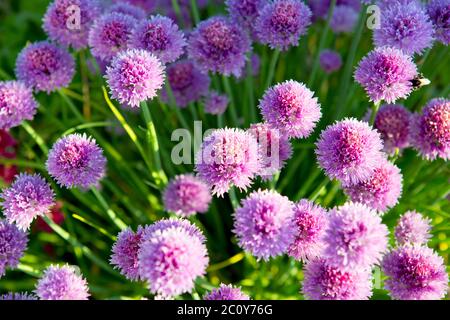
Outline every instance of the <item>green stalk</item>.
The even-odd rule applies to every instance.
[[[232,121],[233,119],[233,124],[234,126],[238,126],[239,123],[238,118],[236,107],[232,90],[230,85],[229,78],[225,76],[223,76],[222,79],[224,88],[229,98],[230,104],[228,109],[230,109],[231,113]]]
[[[230,198],[231,203],[234,210],[236,210],[237,209],[239,205],[239,201],[236,194],[235,189],[234,187],[231,187],[228,193]]]
[[[322,192],[330,182],[331,181],[327,179],[323,179],[322,181],[317,187],[311,194],[309,197],[309,198],[311,201],[315,201],[317,198]]]
[[[246,79],[247,85],[248,98],[250,111],[250,118],[252,123],[256,123],[257,122],[256,109],[254,94],[252,68],[251,56],[250,55],[247,65],[247,75]]]
[[[370,125],[373,126],[375,121],[376,116],[380,106],[381,102],[382,101],[376,101],[378,102],[374,102],[374,104],[372,106],[372,110],[370,118]]]
[[[23,123],[22,121],[22,126],[33,139],[39,147],[45,156],[48,152],[48,149],[44,141],[40,135],[27,123],[29,122],[24,121]]]
[[[266,90],[272,83],[276,67],[279,58],[280,52],[278,49],[275,49],[272,56],[269,67],[268,75],[266,80],[265,87],[262,89]]]
[[[195,24],[197,25],[200,21],[200,16],[197,4],[197,0],[190,0],[192,14],[194,19]]]
[[[182,28],[185,26],[185,22],[179,5],[177,0],[171,0],[173,9],[174,9],[176,16],[179,21],[180,24]]]
[[[97,127],[106,127],[111,126],[114,124],[111,122],[103,121],[100,121],[96,122],[90,122],[78,125],[71,128],[62,133],[62,136],[65,136],[74,133],[75,131],[85,129]]]
[[[243,252],[241,252],[237,254],[224,261],[220,262],[216,264],[211,265],[207,270],[207,272],[211,272],[220,270],[227,267],[237,263],[244,259],[245,255],[245,253]]]
[[[93,188],[92,186],[91,191],[97,199],[98,200],[100,204],[106,212],[108,216],[115,225],[121,230],[125,229],[128,225],[120,219],[117,215],[114,210],[111,209],[106,201],[100,192],[94,187]]]

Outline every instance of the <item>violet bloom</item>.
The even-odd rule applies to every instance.
[[[303,286],[302,291],[308,300],[368,300],[372,294],[372,286],[371,273],[367,270],[359,269],[349,270],[345,271],[336,267],[328,265],[325,259],[319,258],[308,262],[305,266]]]
[[[150,292],[162,298],[170,298],[187,292],[191,292],[194,287],[194,282],[196,278],[204,275],[209,261],[205,244],[205,239],[201,231],[187,220],[173,219],[168,220],[162,220],[149,227],[145,234],[145,238],[141,245],[139,253],[139,261],[140,273],[141,279],[147,280]]]
[[[101,11],[100,5],[97,0],[54,0],[48,7],[43,19],[43,29],[51,40],[55,41],[64,46],[71,46],[75,49],[82,49],[87,47],[88,43],[88,34],[94,20],[100,15]]]
[[[260,162],[260,170],[258,174],[264,179],[269,179],[285,166],[286,162],[292,155],[292,148],[290,143],[288,137],[278,130],[270,127],[267,123],[258,123],[250,125],[249,131],[257,140],[259,146]]]
[[[19,54],[17,58],[15,71],[17,78],[36,91],[44,91],[48,93],[64,87],[68,86],[72,80],[75,71],[74,68],[75,63],[73,57],[65,50],[57,46],[46,41],[41,41],[27,45]]]
[[[67,265],[61,266],[55,266],[51,265],[45,270],[43,275],[36,285],[36,289],[35,291],[40,300],[87,300],[90,295],[86,280],[80,275],[75,267]]]
[[[203,181],[191,174],[185,174],[177,176],[171,180],[164,191],[163,198],[164,206],[166,211],[173,212],[180,216],[187,217],[199,213],[204,213],[208,211],[209,205],[212,200],[212,197],[208,186]]]
[[[164,81],[164,65],[153,55],[147,51],[143,50],[132,49],[120,53],[113,59],[111,65],[107,67],[105,78],[106,78],[112,96],[122,104],[126,104],[132,107],[137,107],[143,101],[152,99],[157,95],[157,91],[162,88]]]
[[[251,193],[246,199],[242,200],[240,208],[239,206],[234,215],[234,227],[233,231],[236,235],[240,247],[249,252],[258,259],[269,260],[269,258],[281,255],[287,251],[291,243],[294,241],[296,229],[294,222],[294,214],[292,202],[286,197],[272,190],[259,190]]]
[[[353,202],[357,202],[365,204],[365,205],[380,212],[384,212],[393,207],[397,204],[402,192],[402,184],[403,178],[399,168],[385,159],[381,159],[375,168],[375,169],[371,176],[367,179],[358,183],[345,187],[344,190]]]
[[[143,9],[137,6],[131,4],[127,2],[119,2],[114,4],[110,7],[107,10],[108,13],[118,13],[131,16],[137,20],[141,20],[145,19],[147,14],[146,13]]]
[[[191,33],[188,40],[188,52],[189,58],[193,60],[202,71],[210,71],[222,74],[226,76],[232,75],[239,77],[244,69],[246,60],[246,54],[252,49],[248,35],[238,26],[225,17],[215,16],[199,23],[197,27]]]
[[[398,99],[405,98],[413,91],[412,81],[417,75],[417,68],[410,56],[397,49],[386,47],[381,47],[373,50],[364,58],[363,58],[355,72],[354,77],[357,82],[363,86],[371,101],[377,102],[384,100],[389,103],[393,103]]]
[[[303,199],[298,202],[294,207],[294,222],[296,226],[295,240],[290,246],[288,250],[288,254],[296,259],[304,262],[321,256],[325,247],[324,237],[328,224],[328,219],[326,210],[310,201]]]
[[[36,101],[33,96],[32,90],[23,83],[19,81],[0,81],[0,129],[8,129],[20,125],[21,122],[25,120],[32,120],[36,112],[38,106]]]
[[[234,287],[231,285],[220,284],[220,286],[219,287],[214,289],[203,297],[203,300],[250,300],[250,297],[244,293],[243,293],[239,287]]]
[[[92,55],[105,61],[109,61],[120,52],[127,49],[130,36],[137,22],[137,20],[131,16],[118,13],[108,13],[103,15],[98,19],[96,20],[89,33],[89,45],[91,49]]]
[[[196,156],[196,170],[200,178],[202,179],[211,187],[213,195],[222,196],[234,185],[240,189],[245,190],[251,185],[253,179],[260,169],[260,165],[257,140],[249,133],[237,128],[216,129],[208,136],[204,140],[200,150]]]
[[[330,28],[336,33],[348,33],[353,31],[358,20],[359,13],[351,7],[346,5],[339,5],[334,8],[333,15],[330,22]]]
[[[276,0],[266,5],[261,11],[256,23],[255,29],[259,40],[261,43],[269,45],[270,48],[284,51],[288,50],[290,46],[298,46],[299,40],[302,35],[306,34],[308,28],[311,23],[311,10],[300,0]]]
[[[402,300],[436,300],[444,298],[448,289],[448,275],[442,258],[431,249],[424,246],[403,246],[395,249],[386,255],[383,260],[382,265],[383,272],[390,278],[385,281],[385,287],[393,299]]]
[[[215,115],[219,115],[223,114],[226,110],[228,106],[229,102],[228,96],[221,94],[216,91],[210,91],[206,97],[204,101],[204,108],[205,112],[211,114]]]
[[[76,134],[72,134],[57,140],[49,152],[46,166],[49,173],[57,182],[61,186],[68,188],[79,187],[84,189],[98,186],[100,180],[104,177],[106,168],[106,159],[101,148],[97,145],[94,139],[85,135]]]
[[[153,16],[148,20],[144,20],[136,25],[129,39],[129,46],[132,48],[147,50],[159,58],[162,63],[170,63],[176,61],[184,52],[184,48],[186,45],[186,41],[183,33],[173,21],[169,18],[158,15],[157,16]]]
[[[390,4],[384,9],[381,15],[380,28],[375,29],[373,35],[375,45],[379,47],[387,46],[401,50],[406,54],[411,55],[415,53],[422,53],[424,49],[431,47],[433,42],[433,26],[424,8],[418,2],[412,3],[407,4],[397,3]]]
[[[48,214],[55,203],[54,198],[54,194],[48,183],[38,174],[31,175],[27,174],[19,174],[16,178],[12,185],[1,193],[0,197],[4,200],[1,204],[3,208],[3,212],[9,223],[15,223],[21,230],[28,230],[32,222],[36,217]]]
[[[324,253],[324,257],[330,265],[336,266],[346,270],[354,270],[357,268],[367,269],[381,260],[382,254],[386,251],[388,242],[388,230],[386,226],[382,224],[380,216],[373,210],[363,204],[355,203],[347,203],[340,207],[334,209],[330,212],[329,219],[329,225],[324,239],[326,243],[326,247]]]
[[[450,45],[450,0],[431,0],[427,5],[427,12],[434,26],[434,37],[445,45]]]
[[[431,220],[425,217],[419,213],[415,211],[407,211],[400,217],[395,228],[394,232],[396,241],[398,245],[406,245],[410,244],[415,245],[426,245],[431,237],[430,230],[431,232]]]
[[[284,133],[290,138],[305,138],[310,135],[321,117],[320,105],[317,98],[314,97],[314,93],[303,84],[293,80],[289,80],[267,89],[260,101],[259,107],[265,122]]]
[[[327,176],[331,179],[339,179],[343,185],[348,185],[355,184],[370,178],[379,162],[384,156],[381,150],[383,146],[379,133],[373,129],[365,122],[359,121],[355,119],[345,119],[329,126],[323,131],[316,145],[316,153],[320,167],[324,170]]]
[[[414,146],[425,159],[432,160],[439,158],[446,160],[450,159],[450,100],[443,98],[437,98],[430,101],[424,108],[421,115],[415,115],[411,129],[412,143]]]
[[[8,223],[5,219],[0,219],[0,278],[5,274],[6,268],[16,268],[19,262],[20,258],[24,255],[24,251],[26,250],[28,240],[26,232],[20,230],[16,225]]]
[[[328,50],[323,50],[320,54],[320,64],[322,68],[325,72],[329,74],[334,72],[338,70],[342,67],[342,60],[341,56],[338,52],[331,50],[326,49]]]
[[[0,296],[0,301],[11,300],[38,300],[38,299],[35,295],[27,293],[28,292],[9,292]]]
[[[233,23],[237,25],[242,26],[254,37],[256,36],[255,27],[256,20],[259,16],[261,9],[270,1],[266,0],[226,0],[225,2],[228,12]]]
[[[397,149],[400,150],[409,146],[410,140],[411,113],[402,105],[396,104],[387,104],[380,107],[375,117],[374,128],[380,132],[384,147],[384,151],[389,154],[395,154]],[[366,119],[370,118],[371,111],[369,111]]]
[[[199,100],[200,98],[208,93],[210,82],[209,76],[205,73],[201,72],[191,60],[182,60],[170,65],[167,69],[167,79],[175,99],[176,107],[183,108],[187,107],[192,102]],[[164,102],[168,103],[170,102],[169,95],[166,88],[163,88],[161,97]]]

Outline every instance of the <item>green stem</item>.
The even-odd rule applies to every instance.
[[[33,139],[45,155],[48,153],[48,149],[44,141],[40,135],[26,122],[22,122],[22,126]]]
[[[250,118],[252,123],[256,123],[257,121],[256,109],[254,93],[253,82],[253,72],[252,67],[251,54],[250,56],[247,65],[247,75],[246,79],[248,92],[250,113]]]
[[[234,210],[236,210],[237,209],[239,205],[239,201],[236,194],[235,189],[234,187],[231,187],[228,193],[230,198],[231,203]]]
[[[374,102],[374,105],[373,103],[371,112],[370,121],[370,125],[373,126],[374,126],[375,119],[379,109],[381,102],[382,101],[376,101],[378,102]]]
[[[234,97],[228,77],[224,76],[222,78],[224,88],[229,98],[230,104],[228,108],[229,110],[230,108],[231,115],[233,122],[234,125],[237,126],[239,124],[237,111],[234,99]]]
[[[326,179],[324,179],[317,187],[312,193],[309,198],[311,201],[315,201],[317,198],[322,192],[330,182],[330,180]]]
[[[275,49],[273,53],[272,58],[270,62],[268,74],[265,85],[264,90],[266,90],[272,83],[275,72],[276,66],[279,58],[280,52],[278,49]]]
[[[94,187],[92,187],[91,190],[94,195],[98,200],[100,204],[106,212],[108,216],[115,225],[121,230],[125,229],[128,225],[120,219],[117,215],[114,210],[111,209],[106,201],[100,192]]]
[[[229,266],[237,263],[244,259],[245,255],[244,252],[241,252],[237,254],[224,261],[218,263],[210,266],[207,271],[210,272],[216,271],[220,270]]]
[[[182,27],[186,26],[185,25],[184,17],[183,16],[179,5],[177,0],[171,0],[172,6],[175,12],[177,19],[178,19],[181,26]]]
[[[197,4],[197,0],[190,0],[192,14],[194,18],[194,21],[196,25],[200,22],[200,16]]]

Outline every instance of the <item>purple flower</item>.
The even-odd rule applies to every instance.
[[[431,0],[427,6],[427,12],[434,26],[434,37],[441,42],[446,45],[450,45],[450,0]]]
[[[8,129],[20,125],[21,122],[25,120],[32,120],[36,112],[38,106],[36,101],[33,96],[32,90],[23,83],[19,81],[6,81],[4,82],[0,81],[0,129]]]
[[[298,46],[299,39],[302,35],[306,34],[308,26],[311,24],[311,10],[300,0],[275,0],[268,4],[261,10],[260,15],[257,20],[255,28],[259,41],[264,44],[268,44],[270,48],[284,51],[288,50],[290,46]]]
[[[328,224],[328,219],[326,210],[310,201],[304,199],[294,205],[294,220],[296,227],[295,239],[288,249],[288,255],[298,260],[305,262],[321,256],[325,247],[324,238],[323,240]]]
[[[386,46],[399,49],[409,55],[416,53],[422,53],[424,49],[431,47],[433,42],[433,26],[424,8],[419,3],[407,3],[409,4],[394,3],[385,8],[381,16],[380,27],[374,31],[373,35],[375,45],[379,47]]]
[[[87,47],[88,43],[88,32],[94,21],[101,14],[101,9],[97,0],[54,0],[48,7],[43,20],[43,28],[50,39],[59,43],[65,46],[71,46],[76,49],[82,49]]]
[[[146,13],[142,8],[131,4],[127,2],[118,2],[109,7],[107,11],[109,13],[118,13],[131,16],[137,20],[141,20],[145,19],[147,14]]]
[[[228,96],[221,94],[216,91],[210,91],[206,97],[204,103],[204,108],[205,112],[211,114],[215,115],[219,115],[223,114],[226,110],[228,106],[229,102]]]
[[[136,232],[134,232],[129,228],[122,231],[118,234],[117,239],[112,248],[112,253],[110,263],[120,270],[121,274],[125,276],[129,280],[135,281],[139,280],[139,274],[138,253],[142,242],[143,234],[145,233],[146,229],[140,226],[139,226]]]
[[[38,298],[32,294],[31,294],[24,292],[23,293],[17,292],[9,292],[0,296],[0,301],[5,300],[38,300]]]
[[[150,17],[150,19],[141,21],[134,29],[129,40],[129,45],[131,48],[144,49],[149,51],[159,58],[162,63],[170,63],[176,61],[184,52],[184,48],[186,45],[186,41],[183,33],[173,21],[169,18],[158,15]]]
[[[313,97],[314,93],[303,84],[293,80],[289,80],[267,89],[264,95],[260,101],[259,107],[265,121],[273,127],[285,133],[288,137],[301,138],[306,138],[311,134],[315,127],[321,116],[320,106],[317,98]]]
[[[164,192],[163,199],[165,210],[176,213],[178,215],[186,217],[199,213],[204,213],[208,211],[208,208],[212,198],[209,188],[203,181],[191,174],[185,174],[183,175],[179,175],[170,181]]]
[[[26,249],[28,240],[26,232],[20,230],[16,225],[10,224],[6,220],[0,219],[0,279],[5,273],[6,268],[16,268],[18,264],[20,259],[23,255]]]
[[[157,222],[146,231],[145,236],[145,241],[141,243],[141,248],[139,252],[139,265],[141,278],[148,281],[150,292],[164,298],[169,298],[183,293],[190,292],[194,287],[194,282],[196,278],[204,275],[209,261],[204,237],[199,229],[186,220],[171,219]]]
[[[333,266],[328,265],[325,259],[319,258],[307,263],[305,267],[303,287],[303,292],[307,299],[312,300],[368,300],[372,293],[372,286],[371,273],[366,270],[358,269],[345,271]]]
[[[255,24],[261,10],[269,1],[267,0],[225,0],[227,10],[233,23],[237,25],[242,26],[248,31],[250,35],[255,36]]]
[[[204,140],[200,150],[196,156],[196,170],[200,178],[202,179],[211,187],[213,195],[223,196],[234,184],[240,189],[245,190],[251,185],[253,179],[260,169],[260,165],[258,149],[258,144],[255,138],[249,133],[237,128],[216,129],[208,136]]]
[[[433,160],[439,157],[445,160],[450,159],[450,100],[443,98],[436,98],[429,102],[422,111],[422,115],[415,115],[413,121],[411,132],[412,143],[422,156],[423,157],[429,160]]]
[[[389,103],[393,103],[398,99],[407,97],[413,89],[411,81],[417,76],[417,68],[410,56],[397,49],[386,47],[380,47],[370,52],[359,64],[354,76],[356,81],[363,86],[371,101],[377,102],[384,100]]]
[[[240,208],[239,206],[234,215],[234,227],[233,231],[236,235],[239,246],[259,259],[269,260],[269,258],[281,255],[287,251],[290,245],[295,240],[295,232],[293,204],[288,198],[272,190],[259,190],[251,193],[246,199],[242,200]]]
[[[94,56],[108,62],[120,52],[127,49],[130,36],[137,22],[137,20],[131,16],[118,13],[108,13],[103,15],[97,20],[96,20],[89,33],[89,46],[91,47],[91,51]]]
[[[265,179],[269,179],[280,170],[283,168],[286,162],[292,155],[292,148],[290,143],[288,137],[277,130],[272,128],[266,123],[251,124],[249,131],[257,140],[259,146],[260,162],[260,170],[258,174]]]
[[[148,13],[151,12],[152,12],[156,9],[157,3],[162,0],[157,1],[159,0],[113,0],[114,3],[118,3],[123,2],[136,6],[144,10]]]
[[[385,281],[385,287],[389,292],[393,299],[402,300],[437,300],[445,297],[448,287],[448,277],[443,259],[431,249],[423,246],[403,246],[393,250],[384,257],[382,264],[383,271],[390,278]]]
[[[382,223],[379,215],[368,207],[362,204],[356,203],[348,203],[338,208],[334,208],[330,213],[329,218],[329,226],[326,232],[325,238],[326,246],[324,253],[324,257],[330,265],[336,266],[346,270],[351,270],[357,268],[367,269],[381,260],[382,254],[386,251],[388,242],[388,228]]]
[[[350,6],[344,5],[339,5],[334,8],[333,15],[330,22],[330,28],[336,33],[341,33],[352,32],[358,20],[359,13]]]
[[[60,266],[55,266],[51,265],[45,270],[43,275],[36,285],[36,289],[35,291],[40,300],[88,300],[89,295],[89,291],[86,280],[79,274],[76,268],[68,265]]]
[[[74,73],[74,67],[75,63],[73,57],[65,50],[57,46],[46,41],[41,41],[27,45],[19,54],[16,61],[16,74],[17,78],[36,91],[44,91],[48,93],[69,85],[72,80]]]
[[[157,95],[157,91],[161,88],[164,82],[164,67],[156,57],[147,51],[133,49],[119,53],[112,61],[111,65],[107,67],[105,78],[106,78],[113,98],[117,99],[122,104],[127,104],[128,106],[135,107],[139,106],[140,102],[153,98]]]
[[[405,245],[409,244],[416,245],[426,245],[431,237],[430,230],[431,232],[431,220],[423,216],[419,213],[415,211],[407,211],[399,219],[394,231],[396,240],[398,245]]]
[[[397,204],[402,192],[402,183],[403,179],[399,168],[385,159],[380,159],[372,175],[368,179],[344,188],[345,191],[352,201],[362,203],[373,209],[384,212],[391,208]]]
[[[395,154],[397,148],[400,150],[409,146],[410,134],[411,114],[403,105],[395,104],[388,104],[381,106],[376,115],[374,124],[374,128],[380,132],[384,145],[384,151],[389,154]],[[366,118],[370,118],[370,110]]]
[[[169,83],[176,102],[176,106],[180,108],[184,108],[188,106],[189,103],[199,100],[200,98],[208,93],[210,83],[210,79],[207,74],[201,72],[191,60],[182,60],[170,65],[167,69],[167,79]],[[164,87],[161,97],[164,102],[169,102],[169,95],[166,89]]]
[[[250,41],[248,35],[237,25],[231,22],[226,17],[216,16],[199,23],[197,27],[191,33],[188,40],[188,52],[189,58],[193,60],[201,70],[216,72],[226,76],[233,75],[239,78],[246,63],[246,53],[250,51],[251,47]]]
[[[331,0],[307,0],[307,3],[311,9],[315,19],[321,18],[326,20],[331,4]],[[336,6],[347,6],[351,7],[355,11],[359,12],[361,8],[361,0],[337,0],[336,2]]]
[[[340,69],[342,65],[342,60],[341,56],[338,52],[331,50],[323,50],[320,54],[320,64],[323,70],[327,73],[332,73]]]
[[[85,135],[75,134],[71,134],[56,141],[49,153],[46,165],[49,173],[58,183],[58,184],[67,188],[77,187],[86,188],[98,186],[99,182],[105,174],[106,160],[101,149],[96,143],[94,139]]]
[[[231,285],[220,284],[219,288],[214,289],[203,297],[203,300],[250,300],[250,297],[244,293],[243,293],[239,287],[234,287]]]
[[[28,230],[32,222],[36,217],[46,215],[55,203],[54,198],[54,194],[48,183],[38,174],[31,175],[27,174],[19,174],[16,178],[12,185],[1,193],[0,196],[4,201],[1,205],[3,208],[3,212],[9,223],[15,223],[21,230]]]
[[[379,133],[371,128],[367,123],[353,119],[345,119],[329,126],[323,131],[316,145],[316,153],[320,167],[323,169],[330,179],[337,179],[341,181],[343,185],[349,185],[361,182],[369,178],[373,173],[378,163],[383,156],[381,150],[383,146]]]

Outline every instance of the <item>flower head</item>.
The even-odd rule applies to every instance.
[[[162,220],[154,224],[147,230],[139,252],[139,258],[140,274],[141,278],[148,281],[150,292],[164,298],[169,298],[192,290],[194,286],[194,282],[196,278],[202,276],[205,272],[209,261],[205,244],[205,238],[199,229],[188,221],[176,219]]]
[[[228,12],[232,21],[237,25],[243,26],[252,36],[256,35],[255,29],[255,25],[256,21],[259,16],[261,9],[270,1],[266,0],[225,0]]]
[[[314,129],[321,116],[320,106],[317,98],[313,97],[314,93],[303,84],[293,80],[289,80],[267,89],[263,97],[260,101],[259,107],[265,122],[284,133],[289,137],[302,138],[308,137]]]
[[[94,21],[101,14],[101,7],[97,0],[54,0],[48,7],[43,19],[43,29],[51,40],[55,41],[64,46],[71,46],[76,49],[82,49],[88,46],[88,33]]]
[[[238,239],[239,246],[259,259],[267,260],[271,257],[275,257],[285,253],[295,237],[295,226],[293,223],[294,214],[293,205],[288,198],[274,191],[266,190],[259,190],[250,194],[246,199],[242,200],[241,205],[236,211],[234,217],[234,232]]]
[[[15,223],[21,230],[28,230],[32,222],[37,216],[42,216],[48,213],[54,204],[54,194],[48,183],[38,174],[31,175],[27,174],[19,174],[16,178],[12,185],[8,188],[4,190],[0,196],[5,201],[1,204],[5,216],[10,223]]]
[[[200,22],[196,28],[191,33],[188,40],[188,52],[189,58],[193,60],[200,69],[204,71],[210,71],[222,74],[226,76],[232,75],[239,77],[245,65],[246,59],[246,53],[250,51],[251,47],[249,37],[238,25],[231,23],[229,19],[220,16],[216,16],[204,21]]]
[[[94,139],[85,135],[75,134],[71,134],[56,141],[49,153],[46,165],[49,173],[58,183],[58,184],[67,188],[77,187],[86,188],[97,186],[99,182],[105,174],[106,160],[101,149],[96,143]]]
[[[269,3],[263,7],[257,20],[255,28],[259,41],[264,44],[268,44],[272,49],[276,49],[284,51],[288,50],[292,46],[297,46],[300,38],[302,35],[306,34],[308,28],[311,23],[311,10],[300,0],[276,0]]]
[[[179,175],[169,182],[164,192],[163,199],[165,209],[181,216],[187,217],[196,213],[206,213],[212,198],[209,188],[203,181],[191,174],[185,174],[183,175]]]
[[[16,225],[8,223],[6,220],[0,219],[0,279],[5,273],[6,268],[16,268],[18,264],[20,259],[23,255],[26,248],[28,240],[26,232],[20,230]]]
[[[203,300],[250,300],[250,297],[244,293],[243,293],[239,287],[234,287],[231,285],[220,284],[219,288],[214,289],[203,297]]]
[[[16,61],[16,74],[17,78],[36,91],[44,91],[48,93],[69,85],[74,75],[74,59],[67,51],[47,41],[39,41],[26,46],[19,54]]]
[[[51,265],[45,270],[43,275],[36,285],[36,289],[35,291],[40,300],[88,300],[89,295],[89,291],[86,280],[82,276],[78,274],[78,270],[73,267],[68,265],[60,266],[55,266]]]
[[[35,295],[24,292],[23,293],[19,292],[10,292],[0,296],[0,301],[3,300],[38,300],[38,299]]]
[[[132,107],[136,107],[143,101],[154,98],[164,82],[164,67],[156,57],[147,51],[143,50],[132,49],[120,53],[113,59],[111,65],[107,67],[106,73],[106,77],[112,96],[121,103]]]
[[[210,91],[206,97],[204,103],[204,108],[205,112],[211,114],[216,115],[220,115],[224,113],[228,106],[229,102],[228,96],[221,94],[216,91]]]
[[[375,45],[379,47],[386,46],[402,50],[406,54],[411,55],[415,53],[420,53],[425,49],[431,47],[433,42],[433,26],[424,8],[417,2],[410,2],[406,4],[393,2],[384,9],[381,16],[380,27],[374,30],[374,39]]]
[[[288,255],[304,262],[320,256],[325,248],[324,237],[328,224],[328,219],[326,210],[310,201],[304,199],[294,205],[294,222],[296,226],[295,240],[290,246],[288,250]]]
[[[339,33],[352,32],[358,20],[359,13],[350,6],[346,5],[337,5],[333,11],[333,15],[330,22],[330,27],[334,32]]]
[[[427,5],[427,12],[434,26],[434,37],[441,42],[446,45],[450,44],[450,0],[431,0]]]
[[[348,203],[338,208],[334,208],[330,213],[329,218],[329,226],[326,232],[325,238],[326,246],[324,253],[324,258],[332,265],[348,270],[358,268],[365,269],[380,261],[387,248],[388,238],[388,229],[382,222],[377,213],[365,205],[356,203]]]
[[[341,56],[338,52],[330,50],[323,50],[320,54],[320,64],[323,70],[327,73],[331,73],[336,71],[340,69],[342,65],[342,60]]]
[[[107,9],[108,14],[109,13],[118,13],[131,16],[137,20],[141,20],[145,19],[147,14],[146,13],[141,7],[139,7],[127,2],[117,2]]]
[[[426,245],[431,237],[430,230],[431,232],[431,220],[423,216],[419,213],[415,211],[407,211],[402,215],[398,221],[397,225],[394,232],[396,241],[398,245],[405,245],[409,244],[416,245]]]
[[[363,86],[371,101],[377,102],[383,100],[389,103],[393,103],[398,99],[407,97],[412,92],[413,88],[411,81],[417,76],[417,68],[410,56],[397,49],[386,47],[379,47],[370,52],[359,64],[354,76],[356,81]]]
[[[371,128],[367,123],[353,119],[345,119],[329,126],[323,131],[316,145],[316,152],[319,164],[331,179],[338,179],[345,185],[349,185],[361,182],[369,178],[373,173],[379,161],[383,156],[381,150],[383,146],[379,133]]]
[[[203,96],[207,94],[210,83],[210,79],[208,75],[200,71],[191,60],[181,60],[170,65],[167,69],[167,81],[169,82],[177,107],[182,108],[187,107],[189,103],[199,100]],[[169,95],[165,87],[162,93],[162,100],[169,103]]]
[[[411,139],[414,146],[425,159],[433,160],[439,157],[445,160],[450,159],[450,99],[438,98],[430,101],[422,111],[422,115],[415,115],[413,121],[411,132]]]
[[[159,58],[162,63],[170,63],[175,61],[183,54],[186,43],[183,32],[178,27],[170,18],[169,18],[158,15],[157,16],[153,16],[148,20],[144,20],[137,24],[132,33],[129,42],[131,48],[147,50]]]
[[[446,271],[443,259],[431,249],[424,246],[402,246],[395,249],[386,255],[383,260],[382,265],[383,272],[390,278],[385,281],[385,287],[389,292],[392,298],[399,300],[433,300],[442,299],[446,294],[448,287],[448,275]]]
[[[305,267],[303,287],[303,292],[308,300],[368,300],[372,293],[372,287],[371,274],[369,271],[360,269],[350,270],[343,270],[337,267],[327,264],[326,260],[322,258],[318,258],[308,262]]]
[[[205,138],[200,150],[197,154],[196,159],[196,170],[200,178],[204,180],[212,189],[214,195],[222,196],[233,184],[241,189],[245,190],[251,185],[253,177],[260,171],[260,165],[258,147],[257,141],[251,134],[240,129],[229,128],[214,130],[210,135]]]
[[[23,83],[19,81],[6,81],[4,82],[0,81],[0,129],[9,129],[19,125],[24,120],[32,120],[36,112],[37,107],[37,103],[33,96],[32,90]]]
[[[346,193],[352,201],[362,203],[373,209],[384,212],[397,204],[402,192],[402,183],[403,179],[399,168],[387,160],[385,159],[380,159],[372,175],[367,179],[355,184],[347,186],[344,189]]]

